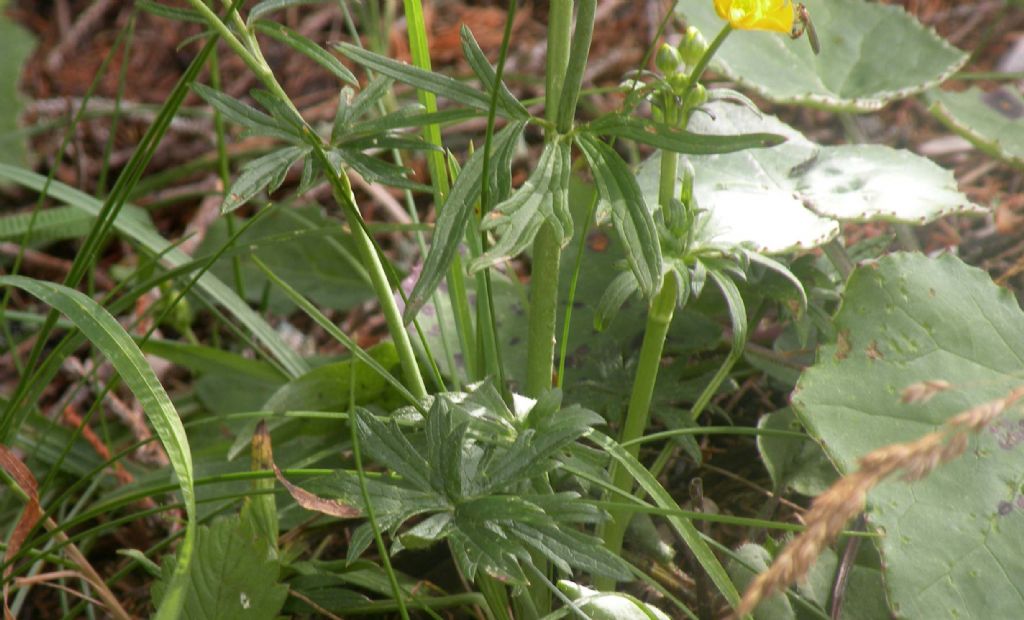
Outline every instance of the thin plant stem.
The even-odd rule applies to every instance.
[[[410,392],[420,399],[425,398],[427,393],[420,369],[379,252],[366,229],[354,197],[347,175],[338,171],[330,164],[321,138],[307,125],[304,129],[306,140],[312,148],[312,153],[331,186],[333,196],[343,211],[350,224],[352,239],[356,246],[360,259],[370,276],[373,287],[398,353],[405,381]],[[230,16],[242,41],[200,0],[188,0],[190,4],[242,59],[273,96],[292,109],[300,119],[301,115],[278,81],[263,56],[253,33],[248,29],[237,11],[232,11]]]
[[[537,398],[551,387],[555,345],[554,334],[557,309],[558,285],[561,248],[559,239],[551,226],[545,222],[534,240],[532,261],[526,375],[526,395]],[[553,128],[556,122],[569,60],[571,39],[573,0],[554,0],[550,3],[547,42],[545,109],[546,120],[551,124],[547,132],[547,139],[556,139],[558,134]]]
[[[632,392],[619,442],[628,444],[623,448],[635,458],[639,454],[640,443],[635,441],[642,436],[648,421],[650,406],[660,364],[665,341],[677,304],[678,281],[674,275],[668,274],[663,281],[661,289],[652,301],[647,320]],[[620,553],[625,532],[632,513],[627,510],[611,510],[612,520],[605,525],[602,538],[606,547],[615,554]],[[632,477],[624,467],[613,467],[612,479],[614,486],[626,493],[632,488]],[[595,582],[599,590],[609,590],[614,588],[614,580],[607,577],[598,577]]]
[[[823,251],[836,269],[844,281],[848,278],[856,266],[845,248],[838,240],[834,239],[822,246]]]

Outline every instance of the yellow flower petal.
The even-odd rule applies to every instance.
[[[714,0],[714,4],[717,14],[723,19],[729,22],[733,28],[747,30],[764,30],[789,34],[792,30],[794,19],[794,8],[791,0]]]

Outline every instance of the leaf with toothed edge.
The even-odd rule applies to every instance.
[[[986,273],[946,254],[934,260],[917,254],[899,253],[855,270],[848,281],[842,305],[834,320],[839,337],[836,343],[820,348],[816,364],[803,373],[793,397],[794,411],[843,474],[855,470],[858,458],[885,445],[919,439],[959,412],[1003,396],[1022,383],[1024,315],[1012,293],[995,285]],[[896,616],[910,618],[1015,618],[1024,606],[1020,575],[1024,574],[1024,427],[1019,409],[1009,411],[972,439],[965,453],[917,482],[888,481],[871,491],[867,515],[869,524],[884,534],[878,541],[890,603]],[[923,404],[900,403],[900,392],[917,382],[947,379],[954,386]]]
[[[710,212],[707,237],[715,243],[747,244],[761,253],[780,253],[820,246],[838,235],[841,221],[894,221],[920,225],[950,214],[981,214],[986,212],[958,190],[954,174],[911,152],[878,145],[818,146],[775,117],[752,111],[744,107],[721,102],[706,106],[709,113],[692,117],[690,125],[704,133],[731,134],[763,130],[787,136],[787,142],[771,149],[688,157],[696,172],[694,194],[700,207]],[[655,155],[642,164],[637,177],[648,201],[657,199],[661,160]]]

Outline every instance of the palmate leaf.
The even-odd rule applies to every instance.
[[[497,532],[494,528],[474,523],[463,523],[452,531],[448,538],[450,548],[458,566],[467,579],[474,580],[481,569],[487,574],[502,581],[517,585],[526,585],[528,581],[517,561],[517,553],[522,555],[525,561],[529,561],[525,547],[517,541],[510,541],[503,533]]]
[[[530,547],[538,551],[565,573],[572,574],[571,568],[577,568],[594,575],[606,576],[621,580],[632,579],[632,574],[629,564],[603,546],[599,539],[568,528],[562,528],[552,524],[535,524],[517,519],[508,526],[508,531]]]
[[[575,424],[545,429],[542,433],[530,428],[520,433],[515,442],[501,455],[488,463],[481,475],[480,484],[481,492],[494,492],[502,489],[514,481],[532,477],[550,469],[553,465],[551,458],[573,441],[588,431],[589,427],[580,427]]]
[[[432,488],[429,476],[430,465],[419,451],[414,448],[393,419],[385,423],[380,421],[370,412],[361,408],[356,408],[354,416],[354,421],[360,442],[368,454],[380,463],[388,467],[413,486],[424,491],[442,492],[444,490]]]
[[[561,140],[546,144],[534,171],[525,183],[507,200],[498,205],[481,223],[481,230],[500,230],[500,238],[492,248],[470,263],[470,272],[476,272],[514,257],[527,249],[545,223],[549,224],[562,245],[571,240],[573,233],[573,220],[567,209],[568,180],[571,166],[569,144]]]
[[[609,146],[600,140],[586,135],[579,135],[577,141],[591,168],[600,199],[610,211],[613,225],[623,244],[629,264],[642,295],[651,298],[661,286],[662,261],[661,247],[652,214],[636,181],[635,175],[617,153]]]

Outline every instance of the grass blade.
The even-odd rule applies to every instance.
[[[196,511],[191,454],[183,426],[174,407],[155,374],[131,337],[107,310],[85,294],[56,283],[41,281],[21,276],[0,276],[0,286],[15,286],[36,297],[67,316],[82,332],[95,347],[102,351],[139,402],[162,443],[176,475],[188,517],[185,534],[178,552],[178,560],[172,580],[157,614],[157,618],[176,618],[179,614],[188,580],[188,573],[194,546]]]

